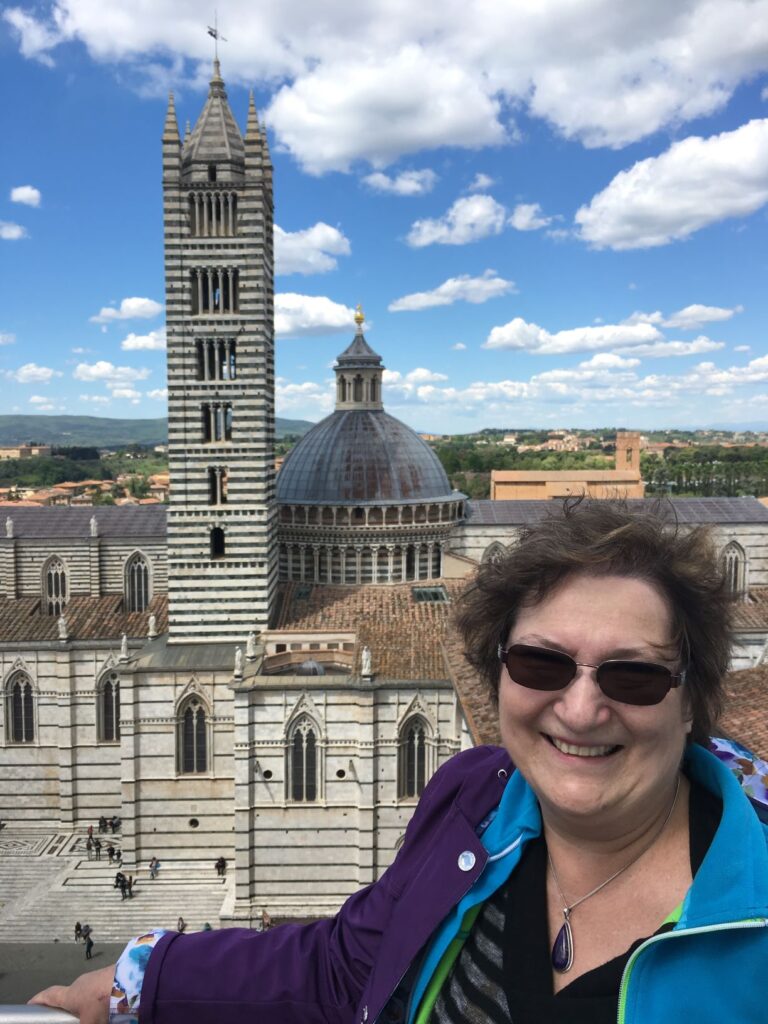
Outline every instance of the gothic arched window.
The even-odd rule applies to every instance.
[[[191,696],[180,708],[178,723],[178,762],[179,772],[183,774],[195,774],[208,772],[208,724],[205,706],[197,696]]]
[[[126,608],[128,612],[142,612],[148,607],[150,600],[150,579],[149,568],[146,558],[138,553],[131,556],[126,564],[125,573],[125,594]]]
[[[225,537],[224,530],[220,527],[213,527],[210,532],[210,555],[211,559],[218,559],[225,557]]]
[[[97,705],[98,737],[101,742],[115,742],[120,740],[120,695],[119,678],[116,672],[112,672],[102,680],[97,691]]]
[[[302,716],[292,728],[288,745],[288,768],[287,775],[289,799],[296,802],[310,802],[318,800],[318,748],[316,730],[311,720],[306,716]]]
[[[19,671],[10,676],[6,688],[6,705],[5,709],[6,735],[6,741],[10,743],[34,743],[34,716],[33,693],[31,681],[25,672]]]
[[[482,556],[481,563],[496,562],[501,560],[507,552],[505,548],[500,542],[493,542],[487,547]]]
[[[427,729],[425,721],[421,717],[417,716],[408,719],[401,730],[398,748],[398,798],[406,798],[419,796],[425,787],[427,770],[427,756],[426,741]]]
[[[43,595],[45,611],[49,615],[57,617],[61,616],[68,599],[67,575],[65,567],[60,558],[54,556],[46,564],[43,571]]]
[[[733,597],[739,597],[744,595],[746,591],[746,556],[740,545],[732,541],[724,549],[721,556],[721,564],[726,577],[726,582],[728,590]]]

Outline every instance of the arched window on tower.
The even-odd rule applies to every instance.
[[[721,565],[725,574],[728,591],[735,598],[744,597],[747,591],[746,568],[746,556],[742,547],[733,540],[723,550],[721,557]]]
[[[136,553],[128,559],[125,569],[125,599],[126,609],[129,613],[134,612],[141,612],[147,609],[150,602],[150,576],[148,562],[142,554]]]
[[[60,558],[52,557],[45,565],[43,571],[43,599],[45,611],[49,615],[58,617],[62,614],[69,596],[67,582],[67,573],[64,565]]]
[[[318,800],[318,749],[316,728],[309,716],[303,715],[294,724],[288,737],[287,754],[287,795],[289,800],[296,802],[312,802]]]
[[[180,706],[177,724],[177,760],[179,774],[195,774],[206,773],[208,769],[208,719],[205,707],[197,695],[193,695]]]
[[[405,799],[420,796],[426,784],[427,766],[427,748],[426,744],[427,728],[426,723],[421,716],[414,716],[406,720],[400,732],[398,747],[398,798]]]
[[[6,742],[16,744],[35,742],[33,690],[29,676],[24,671],[17,671],[11,675],[6,685],[5,702],[5,720]]]
[[[120,685],[117,673],[112,672],[102,679],[97,690],[97,708],[98,738],[100,742],[116,742],[120,740]]]

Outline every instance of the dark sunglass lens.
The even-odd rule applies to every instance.
[[[666,695],[671,685],[671,672],[663,666],[639,662],[617,662],[604,663],[597,671],[597,681],[604,693],[611,699],[632,705],[645,706],[659,703]]]
[[[576,668],[575,663],[566,655],[526,645],[513,645],[507,652],[505,661],[510,676],[513,681],[526,687],[544,691],[561,689],[568,685],[575,674]]]

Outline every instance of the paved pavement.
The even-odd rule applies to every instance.
[[[71,941],[56,943],[24,943],[20,944],[0,943],[0,1004],[20,1004],[26,1002],[31,996],[52,984],[69,984],[84,971],[98,969],[114,962],[122,950],[123,944],[101,944],[95,941],[92,961],[85,961],[84,944]]]

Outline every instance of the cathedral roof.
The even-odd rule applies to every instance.
[[[768,508],[754,497],[732,498],[669,498],[669,516],[682,524],[725,524],[768,523]],[[467,503],[468,521],[471,525],[504,525],[521,526],[538,522],[561,507],[558,502],[546,500],[505,500],[473,499]],[[656,498],[628,499],[629,507],[653,504]]]
[[[138,538],[164,541],[166,537],[167,508],[162,504],[142,506],[65,506],[24,507],[5,505],[0,511],[0,541],[4,539],[6,518],[13,520],[13,539],[27,539],[86,538],[91,536],[90,520],[95,516],[99,538],[118,539]]]
[[[156,615],[156,630],[160,633],[167,631],[167,595],[161,594],[154,597],[145,611],[129,613],[125,611],[123,596],[119,593],[100,597],[74,596],[69,599],[64,611],[69,641],[119,641],[124,633],[131,639],[147,637],[150,613]],[[0,637],[4,643],[60,642],[57,617],[42,613],[40,597],[7,598],[0,596]]]
[[[768,665],[761,666],[730,673],[726,679],[726,696],[724,710],[718,723],[717,734],[724,734],[734,739],[768,761],[768,716],[765,709],[765,694],[768,687]]]
[[[406,503],[452,499],[453,495],[447,476],[436,454],[412,429],[382,410],[338,410],[312,428],[288,454],[277,477],[277,497],[279,502],[317,504]]]
[[[344,352],[337,357],[337,368],[377,367],[381,365],[382,359],[370,346],[359,328],[353,340]]]
[[[191,163],[245,163],[245,147],[239,128],[229,106],[223,79],[221,78],[219,60],[214,63],[214,73],[210,83],[209,94],[203,109],[189,138],[185,139],[182,154],[182,165],[185,169]]]

